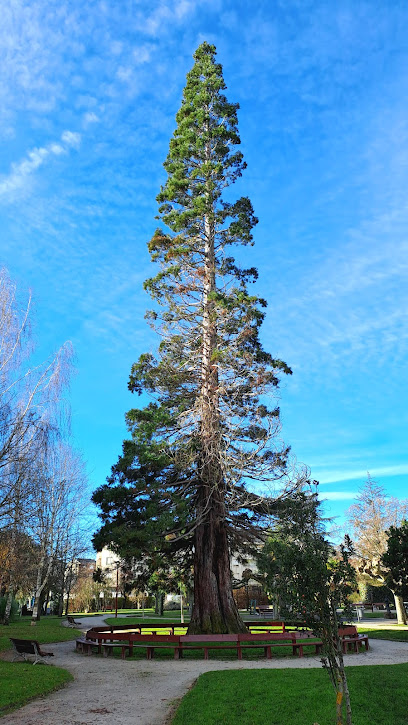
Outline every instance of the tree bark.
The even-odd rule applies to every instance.
[[[407,625],[407,617],[405,607],[403,601],[403,597],[400,595],[398,595],[393,592],[395,602],[397,617],[397,623],[403,625]]]
[[[352,725],[352,713],[350,696],[346,674],[344,664],[342,649],[342,644],[343,643],[339,642],[338,649],[338,662],[339,670],[342,682],[342,690],[346,708],[346,721],[347,725]]]
[[[4,615],[2,624],[6,626],[8,626],[10,622],[10,618],[13,599],[13,595],[14,593],[12,587],[10,587],[8,593],[7,598]]]
[[[216,290],[214,242],[214,222],[207,213],[204,225],[205,237],[204,256],[203,321],[202,325],[203,339],[201,372],[200,419],[201,464],[198,471],[197,505],[196,510],[198,523],[195,531],[194,546],[194,604],[188,633],[234,633],[247,631],[233,598],[226,516],[225,495],[225,486],[221,462],[222,455],[218,403],[218,368],[213,359],[217,344],[217,332],[214,305],[210,295]],[[207,148],[207,155],[210,160],[211,150]]]
[[[41,609],[43,598],[44,589],[48,581],[52,566],[52,560],[50,556],[44,577],[43,575],[43,571],[45,567],[45,555],[42,554],[38,567],[35,593],[35,597],[31,622],[31,626],[35,626],[41,615]]]
[[[232,595],[232,589],[229,550],[222,494],[216,490],[211,495],[211,507],[206,520],[197,527],[195,535],[194,552],[194,605],[188,630],[189,634],[198,633],[231,633],[246,632],[246,627],[242,621]]]

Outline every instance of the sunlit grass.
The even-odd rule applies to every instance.
[[[47,694],[59,688],[69,681],[73,679],[72,675],[66,670],[56,667],[39,664],[34,666],[30,663],[19,662],[13,663],[0,661],[0,679],[1,683],[0,694],[0,717],[3,717],[10,709],[14,709],[20,707],[30,700]]]
[[[381,627],[381,629],[376,629],[369,627],[365,627],[362,625],[358,625],[358,633],[367,633],[370,639],[374,639],[389,640],[407,642],[408,640],[408,626],[403,625],[392,624]]]
[[[210,672],[200,676],[195,686],[183,699],[172,721],[172,725],[263,725],[332,725],[335,721],[335,694],[327,674],[321,669],[259,669],[242,671],[237,670]],[[408,689],[406,685],[408,674],[408,664],[374,666],[346,667],[353,708],[353,725],[372,725],[377,722],[383,725],[407,725],[408,699]]]
[[[9,637],[24,639],[34,639],[41,643],[45,643],[65,641],[74,639],[81,634],[80,630],[63,626],[63,619],[49,615],[40,619],[35,626],[31,626],[31,617],[22,617],[6,626],[0,625],[0,651],[10,649],[12,646]]]

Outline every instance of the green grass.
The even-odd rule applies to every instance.
[[[0,661],[0,679],[1,683],[0,694],[0,717],[2,717],[8,712],[13,709],[17,709],[32,699],[45,695],[61,687],[67,682],[73,679],[72,675],[67,671],[58,667],[42,665],[39,664],[34,666],[28,663],[20,662],[13,663]]]
[[[370,627],[358,626],[358,632],[368,634],[369,638],[376,639],[389,640],[407,642],[408,640],[408,627],[404,625],[390,625],[379,629],[375,629]]]
[[[382,619],[386,618],[386,612],[384,611],[376,611],[372,612],[366,611],[363,616],[364,619]],[[394,616],[395,618],[395,613]]]
[[[6,626],[0,626],[0,652],[11,648],[10,637],[25,639],[34,639],[38,641],[42,644],[53,642],[72,640],[78,637],[81,633],[78,629],[65,627],[62,624],[63,619],[53,616],[47,616],[40,619],[35,626],[31,626],[31,617],[22,617],[16,621]]]
[[[172,725],[264,725],[335,725],[335,695],[327,673],[320,669],[283,669],[261,670],[210,672],[200,676],[192,690],[184,697],[172,721]],[[347,674],[353,708],[353,725],[371,725],[376,722],[385,725],[407,725],[408,699],[408,689],[406,685],[408,674],[408,664],[348,667]]]
[[[137,625],[142,624],[144,625],[149,624],[155,625],[159,624],[163,624],[167,622],[171,623],[180,621],[180,612],[166,612],[166,614],[162,616],[156,616],[149,613],[143,618],[141,614],[137,616],[126,616],[126,618],[120,617],[116,618],[107,616],[105,619],[106,624],[110,626],[129,626],[133,624]],[[189,618],[184,617],[186,623],[188,624]]]

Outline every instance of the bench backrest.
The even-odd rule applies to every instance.
[[[180,635],[162,634],[159,635],[155,634],[143,634],[145,635],[137,634],[130,634],[127,638],[129,642],[136,642],[141,643],[145,642],[148,643],[152,642],[159,643],[179,643],[180,639]]]
[[[256,629],[261,628],[265,628],[276,629],[282,632],[286,631],[285,630],[285,622],[281,621],[271,620],[262,620],[247,622],[245,622],[247,628],[251,630],[252,628]]]
[[[215,642],[237,642],[239,634],[204,634],[202,635],[180,635],[180,642],[184,643],[187,642],[191,643],[198,642],[196,643],[206,642],[210,643]]]
[[[244,633],[238,635],[240,641],[263,641],[268,642],[281,641],[292,641],[296,636],[295,632],[284,633]]]
[[[40,646],[38,641],[32,640],[25,640],[13,638],[10,638],[15,648],[19,653],[32,654],[36,654],[40,652]]]
[[[349,636],[357,636],[357,630],[355,626],[353,625],[349,625],[351,626],[340,627],[338,631],[340,637]]]

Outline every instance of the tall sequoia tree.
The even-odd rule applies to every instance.
[[[238,147],[237,105],[227,101],[221,65],[215,61],[215,47],[205,42],[196,50],[194,67],[188,74],[176,127],[164,165],[168,177],[158,196],[160,218],[168,230],[158,229],[149,244],[152,260],[161,267],[158,274],[144,283],[156,306],[146,315],[161,337],[158,356],[142,355],[131,371],[129,389],[140,394],[146,392],[155,399],[146,408],[130,410],[126,419],[132,439],[124,442],[123,453],[106,484],[95,491],[94,500],[101,508],[102,527],[95,538],[95,545],[115,543],[122,555],[131,552],[147,561],[160,555],[184,557],[184,566],[194,565],[194,604],[189,632],[236,632],[245,629],[231,594],[230,552],[242,551],[259,541],[264,516],[277,509],[280,499],[253,494],[251,482],[271,481],[283,477],[289,450],[280,450],[276,436],[280,425],[278,407],[268,407],[266,396],[278,386],[278,373],[291,373],[287,365],[263,350],[258,333],[267,302],[249,293],[247,286],[258,278],[256,268],[241,269],[226,252],[231,245],[252,245],[252,229],[257,222],[250,200],[244,196],[233,203],[223,198],[224,190],[239,178],[246,165]]]

